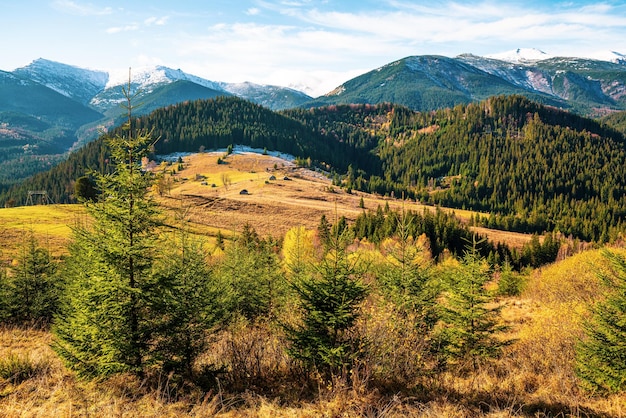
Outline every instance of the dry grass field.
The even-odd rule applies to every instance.
[[[41,246],[48,249],[53,256],[59,256],[65,252],[67,243],[70,236],[72,225],[85,219],[85,211],[81,205],[40,205],[36,206],[28,206],[0,209],[0,241],[3,245],[0,258],[5,261],[9,261],[15,257],[19,244],[32,232]]]
[[[433,206],[427,206],[411,201],[383,197],[355,191],[349,193],[333,185],[329,179],[320,173],[303,168],[296,167],[293,163],[281,158],[249,152],[235,153],[226,157],[221,153],[192,154],[183,158],[184,169],[174,174],[170,191],[160,198],[161,204],[169,208],[188,207],[191,222],[215,233],[220,229],[224,235],[239,231],[246,222],[254,227],[260,235],[281,236],[293,226],[303,226],[315,230],[323,214],[333,223],[337,217],[344,216],[351,222],[364,210],[359,206],[362,198],[366,210],[374,210],[379,206],[384,207],[387,203],[392,210],[410,210],[420,212],[425,209],[434,210]],[[476,228],[477,232],[485,235],[495,242],[504,242],[519,249],[531,239],[530,235],[480,228]],[[455,215],[464,221],[476,214],[470,211],[454,210]],[[225,162],[218,164],[218,157]]]
[[[367,381],[355,378],[349,387],[319,388],[318,398],[296,401],[262,396],[251,391],[230,395],[217,390],[207,394],[193,392],[182,398],[172,399],[165,376],[159,390],[152,390],[131,376],[123,375],[104,381],[83,381],[65,368],[50,347],[51,333],[40,330],[0,328],[0,369],[8,367],[24,372],[14,378],[0,379],[0,418],[35,417],[379,417],[621,417],[626,416],[626,395],[594,396],[579,390],[574,370],[574,347],[581,334],[581,321],[587,313],[586,306],[598,296],[597,268],[605,262],[598,251],[587,251],[531,273],[521,296],[501,299],[503,319],[509,327],[507,335],[513,342],[496,362],[464,377],[444,373],[428,383],[429,390],[417,396],[367,390]],[[337,215],[353,221],[363,209],[359,207],[361,197],[367,210],[388,204],[392,209],[423,210],[423,205],[354,192],[348,195],[318,173],[297,167],[283,159],[251,153],[236,153],[227,157],[222,154],[205,153],[185,156],[181,172],[175,164],[158,167],[155,171],[175,169],[168,192],[154,196],[168,211],[168,222],[174,222],[173,212],[183,207],[193,232],[214,237],[219,230],[226,236],[239,232],[245,223],[252,225],[260,235],[280,236],[294,226],[316,227],[323,213],[333,222]],[[85,217],[80,204],[0,209],[0,240],[5,261],[14,256],[13,244],[30,231],[55,255],[63,254],[73,223]],[[246,349],[275,365],[285,353],[280,342],[262,329],[254,328],[212,348],[211,357],[227,358],[233,348]],[[364,315],[374,343],[396,343],[385,312],[372,309]],[[481,229],[477,230],[495,241],[521,247],[531,236]],[[400,347],[393,355],[411,355],[410,348]],[[279,388],[285,393],[297,393],[300,388]],[[469,219],[471,212],[456,211],[462,219]],[[217,164],[219,156],[226,164]]]
[[[169,191],[160,196],[155,196],[161,205],[172,210],[184,208],[193,231],[201,235],[216,236],[218,229],[226,237],[239,232],[246,223],[252,225],[261,236],[281,236],[294,226],[302,226],[315,230],[323,213],[333,223],[337,217],[345,216],[348,221],[353,221],[363,210],[360,206],[361,197],[366,210],[389,205],[391,209],[421,211],[435,209],[414,202],[382,197],[354,191],[350,194],[338,187],[333,187],[330,180],[320,173],[297,167],[291,162],[282,158],[247,152],[235,153],[226,157],[221,153],[206,153],[184,156],[183,170],[167,176],[171,181]],[[85,213],[81,205],[41,205],[0,209],[0,242],[19,243],[31,230],[39,242],[55,256],[63,254],[71,232],[71,226],[85,219]],[[531,239],[531,235],[479,228],[474,228],[478,233],[488,236],[493,242],[504,242],[514,247],[520,248]],[[16,246],[4,245],[0,253],[0,258],[6,262],[15,258]],[[464,221],[468,219],[475,213],[456,209],[454,214]],[[220,157],[224,160],[224,164],[216,163]],[[178,167],[174,164],[166,170]],[[248,194],[240,194],[245,189]]]

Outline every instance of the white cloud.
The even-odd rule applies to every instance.
[[[76,15],[87,16],[96,16],[109,15],[113,13],[112,7],[105,7],[103,8],[95,6],[91,4],[84,4],[80,3],[70,0],[56,0],[52,3],[54,7],[64,12]]]
[[[594,50],[609,49],[626,53],[626,7],[615,3],[601,2],[581,7],[580,3],[528,1],[524,3],[492,0],[419,2],[412,0],[391,0],[357,3],[352,7],[323,0],[254,0],[253,8],[235,9],[230,16],[226,10],[181,10],[175,5],[166,10],[155,8],[114,10],[123,17],[108,21],[108,34],[137,31],[125,40],[130,56],[121,57],[126,61],[158,63],[183,70],[212,80],[233,82],[250,81],[258,83],[313,87],[308,92],[313,95],[325,93],[353,76],[410,55],[434,54],[452,56],[462,53],[491,54],[521,48],[538,48],[552,55],[589,56]],[[75,13],[112,12],[110,8],[90,8],[79,0],[52,0]],[[122,39],[110,37],[112,43]],[[198,27],[204,28],[204,32],[198,33]]]
[[[139,25],[135,24],[132,24],[123,26],[115,27],[111,27],[107,29],[106,28],[106,33],[111,34],[118,34],[116,33],[135,31],[139,29]]]
[[[158,26],[162,26],[166,24],[169,18],[169,16],[165,16],[161,17],[150,17],[144,20],[144,24],[147,26],[151,26],[154,25]]]

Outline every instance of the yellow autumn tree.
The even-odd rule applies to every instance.
[[[283,259],[283,265],[286,272],[289,277],[295,277],[302,273],[309,266],[315,262],[315,248],[313,243],[314,235],[314,230],[308,230],[303,226],[298,226],[290,229],[285,235],[282,249]]]

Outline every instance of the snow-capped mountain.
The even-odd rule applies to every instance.
[[[152,67],[145,67],[133,68],[125,70],[113,70],[109,71],[109,77],[105,89],[121,87],[127,85],[129,80],[129,74],[131,78],[131,83],[140,89],[149,89],[156,85],[160,85],[182,80],[187,81],[215,90],[222,90],[218,83],[211,81],[186,73],[179,69],[173,69],[162,66],[154,66]]]
[[[107,83],[102,90],[92,97],[89,103],[93,107],[104,113],[120,108],[119,104],[125,101],[124,91],[130,80],[130,90],[139,102],[151,101],[150,96],[158,91],[162,92],[164,87],[172,85],[176,83],[185,84],[184,92],[179,95],[172,93],[173,89],[169,89],[168,93],[173,104],[178,101],[202,98],[210,98],[220,95],[228,95],[217,83],[188,74],[179,69],[175,70],[164,66],[156,66],[152,67],[144,67],[133,69],[110,71]],[[141,113],[153,110],[155,106],[147,106],[142,109]],[[158,101],[157,106],[171,104]]]
[[[235,96],[244,98],[258,104],[271,109],[285,109],[297,107],[311,100],[311,97],[300,91],[287,87],[283,87],[267,85],[261,85],[249,82],[239,83],[225,83],[223,82],[218,84],[223,90]]]
[[[40,58],[34,61],[27,66],[14,70],[13,73],[17,75],[43,85],[67,97],[75,99],[81,103],[86,104],[99,92],[103,90],[109,78],[108,72],[85,69]]]
[[[519,49],[499,53],[486,55],[485,58],[489,58],[504,61],[516,63],[523,62],[528,62],[544,60],[553,57],[538,49],[532,48],[517,48]]]
[[[591,55],[590,58],[596,59],[598,60],[611,62],[621,64],[626,64],[626,55],[615,51],[601,51]]]
[[[567,109],[589,116],[598,116],[620,110],[626,110],[626,60],[622,60],[623,55],[614,52],[607,56],[611,60],[599,60],[584,58],[556,57],[535,49],[518,49],[513,51],[483,57],[470,54],[465,54],[452,58],[437,55],[407,57],[371,71],[346,82],[328,94],[315,100],[313,105],[353,103],[368,103],[391,102],[403,104],[413,109],[424,111],[484,99],[494,95],[520,94],[540,102]]]
[[[186,85],[184,94],[190,94],[189,98],[215,97],[217,95],[234,95],[267,107],[274,110],[298,106],[312,98],[292,88],[261,85],[248,82],[244,83],[232,83],[216,82],[189,74],[179,69],[157,66],[105,71],[90,70],[43,59],[37,59],[27,66],[14,70],[13,74],[41,84],[67,97],[74,99],[105,114],[112,109],[117,109],[124,98],[122,88],[128,84],[130,76],[131,91],[138,92],[141,99],[168,85],[183,81],[191,84]],[[193,86],[199,90],[193,93]],[[177,96],[170,94],[173,99]]]

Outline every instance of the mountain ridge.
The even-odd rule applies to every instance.
[[[124,99],[123,88],[128,82],[136,104],[135,115],[139,116],[160,107],[193,100],[214,98],[218,96],[235,96],[274,110],[305,108],[343,104],[365,104],[394,103],[419,111],[430,111],[483,100],[496,95],[522,95],[534,101],[588,116],[598,117],[626,109],[626,61],[620,60],[621,54],[612,53],[615,62],[575,58],[550,57],[538,60],[529,58],[544,57],[540,51],[519,49],[512,54],[510,61],[466,54],[453,58],[434,55],[411,56],[400,59],[351,79],[325,95],[314,98],[292,88],[245,83],[230,83],[207,80],[176,69],[160,66],[131,69],[114,73],[77,67],[40,58],[12,72],[0,72],[0,151],[5,155],[0,161],[0,187],[6,183],[1,175],[16,171],[3,166],[5,159],[17,159],[29,155],[47,159],[51,150],[56,153],[55,162],[69,149],[74,149],[96,138],[99,133],[121,122]],[[22,174],[8,180],[14,182],[23,178]],[[27,175],[28,166],[19,172]],[[42,129],[42,121],[49,125]]]

